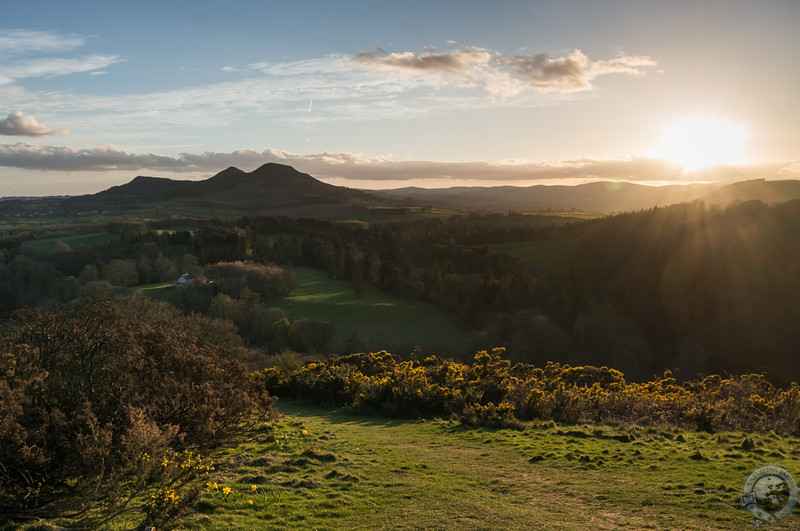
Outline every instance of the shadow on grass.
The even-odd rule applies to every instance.
[[[305,403],[299,400],[285,399],[279,399],[275,408],[282,414],[298,417],[313,417],[322,418],[329,422],[336,424],[349,424],[376,427],[394,427],[426,421],[416,418],[389,418],[377,415],[361,414],[346,408],[333,408],[333,406],[323,406]]]

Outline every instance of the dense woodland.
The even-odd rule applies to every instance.
[[[111,242],[94,247],[61,245],[45,255],[25,248],[21,242],[36,235],[5,234],[0,265],[0,312],[6,316],[23,307],[81,304],[131,292],[132,287],[175,280],[183,273],[202,275],[209,280],[157,295],[184,311],[233,320],[247,344],[275,353],[288,349],[322,354],[351,349],[330,324],[313,319],[295,323],[269,303],[293,290],[292,265],[322,268],[332,277],[349,281],[356,292],[367,282],[409,300],[428,301],[461,315],[471,328],[469,352],[435,352],[469,359],[476,350],[503,346],[512,360],[542,365],[548,361],[614,366],[633,379],[648,378],[666,369],[678,369],[679,378],[718,372],[764,371],[780,382],[800,378],[793,353],[800,350],[800,333],[794,324],[800,316],[800,200],[771,206],[753,200],[723,209],[698,203],[676,205],[582,222],[567,222],[544,216],[510,215],[474,215],[391,223],[352,223],[286,218],[244,218],[236,222],[196,221],[193,229],[185,228],[186,220],[108,224]],[[543,240],[567,242],[584,250],[587,257],[557,269],[547,269],[489,248],[488,244]]]

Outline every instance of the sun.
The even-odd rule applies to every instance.
[[[669,125],[665,130],[655,154],[683,167],[686,173],[708,166],[720,164],[731,165],[745,164],[745,160],[742,145],[749,135],[749,131],[746,125],[729,122],[718,118],[703,116],[695,116],[678,120]]]

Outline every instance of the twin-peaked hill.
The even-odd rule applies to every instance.
[[[377,196],[363,191],[326,184],[289,166],[273,163],[268,163],[249,173],[234,167],[229,167],[211,178],[200,181],[182,181],[163,178],[139,176],[126,184],[113,187],[93,195],[77,197],[71,200],[85,208],[138,206],[151,205],[175,211],[193,212],[229,210],[254,215],[283,215],[313,217],[332,217],[350,215],[356,208],[399,203],[397,199]]]

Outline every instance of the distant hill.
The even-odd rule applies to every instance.
[[[163,178],[139,176],[126,184],[113,187],[95,194],[69,198],[70,206],[82,209],[119,208],[156,204],[161,208],[176,211],[198,212],[203,210],[232,209],[252,215],[288,215],[298,217],[332,217],[349,215],[359,207],[397,205],[398,199],[377,196],[368,192],[326,184],[289,166],[275,163],[268,163],[249,173],[231,166],[208,179],[200,181],[185,181]]]
[[[777,203],[800,198],[800,180],[767,181],[762,179],[734,183],[720,188],[702,197],[705,202],[723,205],[736,201],[744,201],[757,200],[768,204]]]
[[[60,204],[75,210],[100,210],[117,211],[132,208],[159,208],[168,212],[214,216],[223,214],[232,217],[247,215],[284,215],[296,217],[336,218],[356,215],[371,207],[435,206],[451,210],[495,212],[575,211],[609,213],[634,211],[698,200],[723,206],[735,201],[759,200],[769,204],[800,198],[800,180],[775,181],[753,180],[727,184],[702,184],[651,186],[622,182],[598,182],[574,186],[557,185],[476,187],[460,187],[429,189],[411,187],[389,190],[365,191],[326,184],[287,165],[268,163],[249,173],[232,166],[203,181],[184,181],[157,177],[139,176],[127,183],[90,195],[62,198],[41,198],[40,202],[50,205]],[[5,206],[21,205],[25,198],[4,201]]]
[[[698,200],[723,206],[735,201],[759,200],[768,203],[780,202],[800,198],[800,181],[775,181],[753,180],[726,185],[716,184],[699,184],[660,186],[648,186],[630,183],[597,182],[574,186],[552,185],[539,185],[527,187],[500,186],[494,187],[460,187],[433,189],[425,189],[413,187],[382,191],[383,194],[459,210],[514,211],[568,210],[575,209],[586,211],[607,213],[648,209],[654,207]]]

